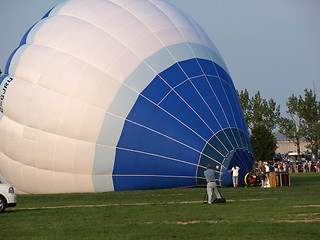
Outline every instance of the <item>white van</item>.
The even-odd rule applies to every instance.
[[[11,186],[7,184],[0,184],[0,213],[4,213],[6,208],[11,207],[15,207],[17,204],[17,198],[14,192],[14,188]]]

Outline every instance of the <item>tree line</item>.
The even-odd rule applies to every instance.
[[[251,98],[246,88],[245,90],[238,92],[237,91],[245,120],[249,130],[251,143],[254,156],[257,161],[272,160],[277,147],[277,140],[273,132],[276,129],[291,141],[294,142],[297,148],[298,159],[301,159],[300,143],[302,139],[308,143],[306,147],[311,150],[312,154],[317,161],[318,158],[318,151],[320,147],[320,104],[317,98],[316,91],[305,89],[304,94],[299,96],[291,95],[286,102],[287,110],[286,109],[287,117],[282,117],[280,113],[280,106],[273,99],[267,100],[262,98],[259,91],[253,96]]]

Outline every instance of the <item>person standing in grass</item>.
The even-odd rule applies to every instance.
[[[206,177],[207,185],[208,204],[212,204],[212,196],[213,192],[214,192],[216,196],[215,203],[222,203],[226,202],[222,197],[217,187],[215,175],[215,173],[210,164],[209,163],[206,167],[207,169],[208,170],[204,171],[204,176]]]
[[[259,163],[258,173],[261,183],[261,187],[264,187],[265,185],[266,169],[264,164],[260,162]]]
[[[238,187],[238,181],[239,171],[240,169],[237,163],[235,163],[233,167],[232,167],[230,171],[229,169],[230,174],[232,172],[233,185],[235,188]]]
[[[316,171],[319,172],[320,172],[320,161],[317,161],[316,166]]]

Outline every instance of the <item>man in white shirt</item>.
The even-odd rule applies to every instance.
[[[207,169],[204,173],[205,178],[206,176],[207,186],[208,204],[212,204],[212,194],[214,190],[214,192],[216,196],[215,203],[224,203],[226,202],[224,198],[221,195],[217,187],[215,175],[215,173],[210,164],[207,165]]]

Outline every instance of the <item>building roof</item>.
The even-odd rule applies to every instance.
[[[291,140],[281,133],[277,132],[274,133],[274,134],[278,142],[279,141],[291,141]],[[300,141],[305,141],[305,138],[300,138]]]

